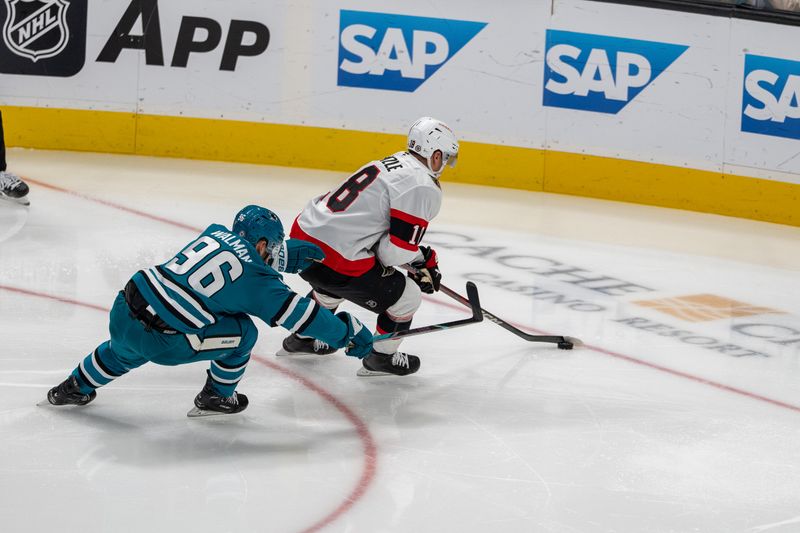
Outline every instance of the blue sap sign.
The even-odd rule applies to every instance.
[[[546,37],[545,85],[543,95],[543,106],[558,107],[614,114],[619,112],[679,57],[689,47],[681,45],[554,30],[548,30]]]
[[[484,27],[487,23],[343,10],[340,14],[338,85],[345,86],[413,92],[449,60]]]
[[[746,54],[745,59],[743,99],[742,104],[742,131],[796,139],[800,139],[800,62],[762,56]]]

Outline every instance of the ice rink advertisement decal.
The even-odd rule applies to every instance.
[[[800,139],[800,61],[746,54],[744,65],[744,80],[741,130],[745,132],[795,139]]]
[[[0,20],[2,20],[2,45],[0,49],[0,72],[8,74],[19,74],[66,77],[76,75],[83,66],[85,59],[87,0],[1,0],[0,5]]]
[[[689,322],[700,322],[743,317],[765,314],[784,314],[780,311],[766,307],[757,306],[713,294],[695,294],[652,300],[645,300],[633,302],[637,305],[654,309],[658,311]]]
[[[589,316],[597,317],[606,324],[613,324],[627,330],[672,341],[681,345],[735,358],[769,358],[800,349],[800,321],[797,316],[780,309],[759,305],[712,293],[667,296],[672,289],[659,286],[659,279],[645,285],[620,272],[607,273],[602,265],[584,266],[560,258],[556,249],[541,243],[534,252],[493,239],[487,240],[467,234],[447,231],[432,231],[425,236],[427,242],[452,254],[469,256],[491,264],[488,268],[462,272],[463,277],[477,282],[480,288],[494,288],[527,300],[534,305],[534,314],[553,314],[556,309],[582,314],[587,320],[587,329],[591,329]],[[648,299],[651,294],[660,296]]]
[[[612,114],[618,113],[687,50],[689,46],[657,42],[555,30],[546,30],[546,55],[544,79],[543,106],[557,107]]]
[[[432,76],[487,25],[487,23],[346,10],[341,10],[340,17],[338,71],[338,85],[342,86],[413,92]]]

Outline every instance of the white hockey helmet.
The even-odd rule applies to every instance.
[[[457,161],[459,148],[459,144],[453,131],[443,122],[431,117],[421,117],[411,127],[408,134],[408,151],[422,155],[426,160],[429,170],[438,178],[446,164],[454,168]],[[431,158],[438,149],[442,154],[442,166],[437,172],[431,168]]]

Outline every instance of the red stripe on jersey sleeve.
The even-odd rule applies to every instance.
[[[390,217],[399,219],[412,225],[419,225],[421,230],[427,228],[429,223],[428,221],[424,219],[404,212],[396,209],[390,209]]]
[[[390,225],[389,229],[390,241],[393,245],[408,251],[417,252],[418,246],[427,228],[429,222],[424,219],[396,209],[390,209]]]
[[[406,241],[394,235],[390,234],[390,242],[396,246],[411,251],[415,252],[419,249],[417,245]]]

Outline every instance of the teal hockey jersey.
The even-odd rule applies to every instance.
[[[243,313],[257,317],[273,327],[281,326],[293,332],[316,338],[336,348],[344,347],[348,328],[342,321],[310,299],[296,294],[284,283],[281,275],[263,262],[253,245],[238,236],[222,225],[215,224],[210,226],[196,239],[170,260],[160,265],[140,270],[131,278],[154,312],[171,327],[183,333],[193,334],[214,323],[222,316]]]

